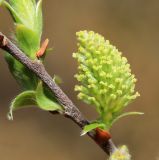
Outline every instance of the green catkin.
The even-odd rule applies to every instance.
[[[115,119],[122,114],[122,110],[131,102],[139,96],[139,93],[135,91],[135,84],[136,80],[135,76],[131,72],[130,66],[128,63],[126,58],[122,56],[122,53],[117,50],[115,46],[111,45],[109,41],[104,39],[104,37],[92,31],[81,31],[77,33],[78,47],[78,51],[75,53],[73,53],[73,57],[77,60],[79,65],[78,68],[78,74],[75,75],[76,79],[81,83],[75,86],[75,90],[79,92],[78,98],[89,104],[94,105],[99,113],[101,121],[105,123],[107,128],[109,129]]]

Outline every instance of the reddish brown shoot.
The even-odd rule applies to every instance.
[[[110,133],[106,131],[99,128],[96,128],[96,139],[99,144],[103,144],[101,143],[108,141],[110,138],[111,140],[111,136]]]
[[[49,41],[49,39],[46,39],[42,44],[40,49],[37,51],[36,56],[38,58],[42,57],[44,54],[47,48]]]

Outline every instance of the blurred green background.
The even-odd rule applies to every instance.
[[[76,61],[72,58],[72,54],[76,49],[76,41],[75,32],[81,30],[93,30],[103,35],[121,50],[128,59],[132,69],[138,79],[137,88],[141,95],[138,99],[129,106],[126,110],[137,111],[141,111],[145,112],[145,116],[132,116],[128,118],[124,118],[114,125],[111,131],[114,141],[117,145],[126,144],[129,148],[134,160],[142,160],[157,159],[159,156],[159,105],[159,49],[159,0],[74,0],[43,0],[44,20],[44,32],[43,39],[50,38],[50,47],[54,48],[46,59],[45,64],[48,71],[51,75],[57,74],[62,78],[64,82],[61,86],[64,90],[80,109],[88,119],[93,120],[97,116],[93,108],[84,104],[76,99],[76,94],[73,90],[75,84],[77,83],[73,76],[76,72]],[[65,160],[87,160],[106,159],[105,154],[88,136],[80,137],[80,129],[71,121],[61,116],[53,116],[47,112],[34,108],[23,109],[15,112],[14,117],[14,121],[8,121],[6,117],[9,104],[13,97],[21,91],[9,72],[1,50],[0,59],[0,150],[0,160],[50,160],[54,159]],[[4,8],[0,8],[0,31],[10,36],[13,29],[13,24],[8,13]]]

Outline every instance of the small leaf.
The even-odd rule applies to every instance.
[[[81,136],[85,135],[86,134],[92,130],[99,127],[100,128],[105,128],[105,124],[101,123],[94,123],[84,126],[84,128],[81,134]]]
[[[36,18],[37,22],[36,23],[38,32],[41,36],[42,32],[43,23],[42,19],[43,21],[42,16],[42,0],[39,0],[36,7]]]
[[[36,105],[35,92],[36,91],[25,91],[23,92],[16,96],[16,97],[11,103],[10,109],[8,114],[8,118],[9,120],[13,120],[13,111],[18,110],[16,109],[24,108],[24,106],[29,105]]]
[[[2,1],[5,6],[9,11],[10,12],[12,17],[14,20],[15,21],[18,23],[22,23],[22,21],[20,17],[14,8],[7,2],[2,0]]]
[[[22,88],[24,90],[35,90],[37,86],[38,81],[37,76],[22,64],[13,57],[7,53],[6,52],[5,59],[7,61],[9,68],[9,69],[11,73],[18,83]]]
[[[19,43],[19,46],[27,55],[28,56],[32,59],[35,59],[36,58],[36,54],[35,54],[39,48],[40,46],[40,40],[38,36],[40,36],[36,33],[38,32],[35,32],[32,30],[21,24],[17,24],[16,27],[16,39]],[[32,38],[27,38],[30,37]]]
[[[7,8],[11,11],[10,12],[14,18],[16,23],[20,23],[33,30],[35,29],[35,8],[36,4],[34,0],[11,0],[8,2],[10,5],[14,10],[14,12],[9,8]],[[19,18],[17,21],[17,14]],[[15,14],[16,12],[16,16]],[[20,22],[19,20],[20,18]]]
[[[53,80],[56,82],[54,83],[61,84],[63,82],[61,78],[62,77],[57,76],[59,75],[54,75]]]
[[[50,91],[43,86],[42,82],[41,81],[38,85],[36,92],[36,100],[39,107],[44,110],[49,111],[57,111],[62,110],[62,108],[58,103],[54,97],[53,97],[51,92],[50,94]]]
[[[113,120],[112,125],[114,123],[121,118],[126,117],[124,116],[135,115],[143,115],[145,113],[139,112],[126,112],[120,115],[116,118]]]

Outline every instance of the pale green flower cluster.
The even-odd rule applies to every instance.
[[[96,110],[99,112],[101,121],[108,124],[106,124],[108,129],[112,123],[120,116],[123,109],[126,106],[134,99],[139,96],[139,93],[134,90],[136,81],[135,76],[131,74],[131,70],[126,58],[121,56],[123,54],[117,50],[115,46],[111,45],[109,41],[104,39],[104,37],[92,31],[81,31],[77,33],[78,45],[78,51],[75,53],[73,53],[73,57],[76,58],[79,64],[78,69],[79,73],[75,75],[77,79],[82,85],[76,85],[75,88],[76,91],[79,91],[78,98],[82,100],[88,104],[96,105]]]
[[[124,145],[120,147],[109,157],[109,160],[131,160],[131,155],[129,153],[128,148]]]

